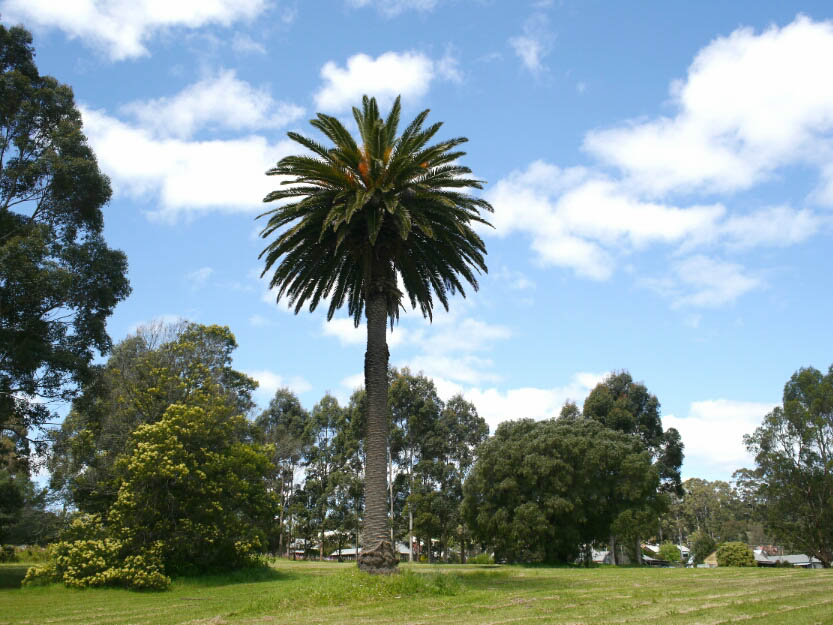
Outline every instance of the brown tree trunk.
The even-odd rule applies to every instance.
[[[616,544],[615,537],[612,533],[610,536],[610,558],[611,564],[615,566],[619,564],[617,560],[616,549]]]
[[[388,360],[389,356],[386,341],[387,311],[386,297],[382,291],[371,287],[366,302],[367,334],[367,348],[365,356],[365,385],[367,401],[367,428],[365,438],[366,459],[365,482],[365,513],[363,533],[363,549],[358,559],[358,565],[361,570],[373,573],[391,573],[397,570],[398,561],[388,536],[386,491],[387,451],[389,428],[387,409],[388,384],[387,379]]]

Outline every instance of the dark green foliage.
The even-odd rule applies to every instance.
[[[655,395],[649,393],[644,384],[634,382],[630,374],[625,371],[609,376],[592,390],[585,401],[582,414],[584,418],[593,419],[611,429],[638,437],[652,454],[662,481],[662,490],[682,494],[680,473],[683,457],[683,447],[679,433],[673,428],[663,431],[660,413],[660,404]],[[573,415],[574,411],[567,406],[564,407],[568,416]]]
[[[747,448],[755,455],[756,471],[744,473],[747,488],[753,490],[761,508],[767,527],[778,539],[792,548],[814,556],[827,568],[833,565],[833,444],[833,365],[825,375],[813,368],[799,369],[784,386],[783,404],[764,417],[763,424],[751,435],[745,437]]]
[[[739,542],[727,542],[719,546],[716,554],[718,566],[723,567],[752,567],[756,566],[754,554],[745,543]]]
[[[118,302],[129,294],[125,254],[108,248],[102,236],[103,221],[101,209],[111,196],[109,180],[99,171],[94,154],[86,142],[71,89],[48,76],[38,75],[29,33],[20,27],[8,29],[0,24],[0,434],[12,436],[18,445],[18,453],[26,453],[32,430],[50,418],[48,403],[32,401],[36,398],[67,400],[75,396],[80,385],[90,381],[92,360],[97,352],[104,353],[112,346],[104,324]]]
[[[612,522],[623,510],[641,506],[655,494],[659,481],[657,470],[643,444],[632,436],[611,430],[592,420],[584,419],[576,421],[551,421],[537,422],[526,420],[502,423],[493,437],[480,446],[478,459],[465,485],[464,514],[476,539],[494,547],[496,560],[557,563],[573,561],[578,555],[580,545],[607,538]]]
[[[703,563],[708,556],[715,551],[717,545],[712,537],[705,533],[698,531],[691,536],[691,553],[694,559],[695,564]]]
[[[459,191],[469,188],[482,189],[482,182],[469,177],[470,169],[454,163],[466,153],[454,149],[468,139],[456,138],[429,145],[442,123],[422,128],[429,111],[421,112],[398,137],[400,102],[398,97],[386,119],[381,118],[375,98],[363,97],[363,110],[353,109],[362,144],[357,143],[338,119],[320,113],[309,123],[334,144],[331,148],[293,132],[287,135],[315,155],[284,157],[268,174],[286,176],[285,189],[271,192],[264,201],[291,200],[261,215],[270,217],[261,235],[265,238],[276,236],[261,254],[266,263],[264,274],[276,267],[269,286],[278,289],[278,298],[288,296],[297,313],[307,304],[313,311],[323,298],[329,298],[328,319],[344,304],[358,327],[370,288],[383,291],[390,320],[397,319],[404,295],[428,317],[432,314],[435,296],[447,309],[449,293],[464,292],[460,276],[477,289],[477,281],[473,269],[485,272],[485,245],[469,224],[486,223],[479,211],[493,211],[486,201]],[[397,289],[397,275],[401,276],[406,292]]]
[[[642,502],[640,508],[625,509],[611,527],[612,533],[636,562],[642,558],[638,547],[643,537],[657,534],[657,520],[666,510],[672,497],[682,495],[680,472],[683,458],[683,445],[678,432],[673,428],[663,431],[660,415],[660,404],[655,395],[649,393],[644,384],[634,382],[630,374],[624,371],[609,376],[594,388],[585,400],[582,416],[599,422],[611,429],[629,435],[639,442],[649,454],[661,481],[656,493]],[[565,406],[565,416],[575,418],[575,411]]]

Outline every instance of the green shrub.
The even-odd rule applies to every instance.
[[[14,547],[11,545],[0,545],[0,563],[14,562],[18,561],[18,557]]]
[[[717,558],[718,566],[723,567],[752,567],[756,566],[754,554],[747,545],[741,542],[728,542],[721,545],[717,550]]]
[[[666,562],[677,563],[681,561],[681,554],[679,548],[671,542],[666,542],[660,546],[657,554],[660,559],[666,561]]]
[[[477,555],[467,558],[467,563],[472,564],[494,564],[494,557],[487,553],[482,553]]]

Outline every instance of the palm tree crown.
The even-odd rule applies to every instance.
[[[288,156],[266,174],[287,176],[282,189],[269,193],[263,201],[292,200],[261,215],[270,217],[261,237],[276,236],[260,255],[265,258],[264,275],[277,264],[269,286],[278,289],[278,299],[286,295],[297,314],[307,303],[313,311],[324,298],[329,298],[328,320],[345,302],[357,327],[370,291],[384,293],[390,323],[398,318],[403,295],[397,284],[398,273],[412,306],[431,319],[435,296],[447,310],[449,294],[464,293],[461,278],[477,289],[476,271],[486,272],[484,243],[471,227],[472,221],[489,225],[480,215],[480,210],[493,211],[489,203],[460,191],[483,188],[481,182],[466,176],[472,171],[454,162],[465,153],[454,149],[468,139],[456,138],[428,145],[442,124],[421,128],[429,110],[422,111],[397,138],[401,99],[396,99],[386,121],[380,117],[376,99],[364,96],[362,110],[352,109],[363,142],[360,146],[336,118],[319,113],[310,123],[335,144],[329,148],[292,131],[287,135],[314,154],[310,156]]]

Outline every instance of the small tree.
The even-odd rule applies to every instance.
[[[728,542],[721,545],[717,550],[717,558],[718,566],[723,567],[752,567],[756,566],[754,554],[747,545],[741,542]]]
[[[698,530],[691,537],[692,554],[696,565],[701,563],[716,549],[716,542],[707,534]]]
[[[661,545],[658,552],[659,558],[671,563],[679,563],[681,560],[681,554],[679,548],[671,542],[666,542]]]

